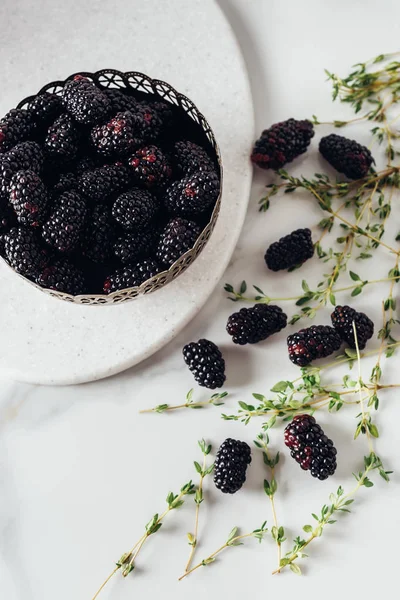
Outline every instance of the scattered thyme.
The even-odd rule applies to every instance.
[[[140,412],[141,414],[146,413],[162,413],[176,410],[185,408],[196,409],[201,409],[207,406],[207,405],[220,406],[225,403],[220,401],[228,396],[228,392],[216,393],[212,395],[209,399],[202,401],[197,401],[195,402],[193,398],[194,394],[194,389],[191,389],[186,396],[186,402],[182,404],[177,405],[161,404],[154,407],[154,408],[142,410]]]

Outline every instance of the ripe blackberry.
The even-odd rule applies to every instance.
[[[119,270],[107,277],[104,283],[104,293],[108,294],[116,291],[134,287],[137,287],[160,272],[160,267],[156,261],[150,258],[142,261],[133,266],[127,266]]]
[[[169,267],[176,261],[186,252],[192,248],[200,234],[201,229],[195,222],[182,219],[178,217],[173,219],[169,222],[161,235],[157,250],[157,258],[165,265]]]
[[[173,125],[174,117],[171,103],[161,100],[153,100],[149,98],[148,102],[145,103],[148,104],[154,109],[155,109],[160,118],[162,123],[163,131],[168,130]]]
[[[214,483],[217,489],[224,493],[234,494],[242,487],[246,480],[246,474],[247,468],[252,459],[251,454],[251,450],[247,443],[229,438],[223,442],[218,450],[216,456],[214,470]]]
[[[20,170],[30,170],[39,173],[43,164],[43,153],[38,143],[31,141],[26,141],[18,144],[4,155],[0,155],[0,197],[8,200],[12,178],[15,173]]]
[[[129,95],[123,91],[118,89],[105,89],[104,93],[108,98],[110,102],[111,106],[111,112],[114,113],[123,112],[132,110],[136,110],[139,103],[134,97]]]
[[[61,252],[70,252],[76,248],[80,240],[84,228],[86,213],[86,203],[78,193],[74,191],[69,191],[62,194],[57,200],[54,206],[54,209],[48,220],[43,226],[42,235],[46,243],[55,248]]]
[[[265,256],[265,261],[269,269],[276,271],[288,269],[302,264],[314,255],[314,247],[311,236],[311,231],[308,228],[304,229],[299,229],[294,231],[290,234],[283,237],[278,241],[271,244],[267,250]]]
[[[314,360],[326,357],[340,348],[342,341],[337,331],[333,327],[320,325],[318,326],[314,325],[310,327],[288,336],[287,340],[289,356],[290,360],[295,364],[301,367],[308,365]]]
[[[44,146],[49,156],[59,162],[64,161],[69,161],[75,158],[78,152],[79,136],[79,132],[75,123],[69,115],[63,114],[55,120],[55,122],[49,127],[45,141]]]
[[[343,341],[345,341],[351,348],[355,349],[356,347],[353,325],[353,320],[356,326],[358,346],[360,350],[365,348],[367,341],[373,336],[374,330],[374,324],[365,313],[359,312],[352,308],[346,305],[347,306],[337,306],[331,315],[332,325],[338,333]]]
[[[16,216],[14,212],[8,204],[4,202],[0,202],[0,236],[9,231],[13,227],[17,226]]]
[[[132,263],[140,259],[151,255],[154,253],[156,244],[158,240],[157,232],[153,231],[143,231],[139,233],[127,233],[123,236],[119,237],[114,245],[114,254],[123,264]]]
[[[75,165],[75,172],[78,177],[82,176],[85,172],[89,171],[93,171],[96,167],[100,166],[98,164],[93,156],[86,156],[77,161]]]
[[[137,123],[141,137],[145,143],[151,142],[160,136],[163,128],[163,120],[160,113],[154,104],[140,103],[135,110],[135,116],[138,118]]]
[[[280,169],[287,163],[292,161],[297,157],[306,151],[314,134],[314,129],[312,123],[307,120],[296,120],[292,118],[289,120],[275,124],[268,129],[263,131],[260,138],[256,141],[251,156],[252,162],[264,169]]]
[[[287,316],[280,307],[273,305],[258,304],[251,308],[243,308],[229,317],[226,327],[228,334],[232,336],[232,340],[235,344],[244,345],[248,343],[253,344],[266,339],[273,334],[278,332],[287,326]]]
[[[183,357],[185,362],[194,376],[196,382],[201,386],[211,389],[220,388],[224,383],[226,379],[225,372],[225,362],[217,345],[210,341],[205,339],[200,339],[197,343],[193,342],[184,346],[183,351]]]
[[[81,75],[77,75],[65,84],[62,94],[62,100],[66,109],[74,118],[77,122],[87,125],[94,125],[104,120],[109,112],[111,107],[110,101],[106,94],[91,81]]]
[[[70,173],[61,173],[58,178],[57,182],[53,185],[52,190],[55,195],[59,195],[65,192],[65,191],[69,191],[77,189],[77,178],[74,173],[68,172]]]
[[[206,171],[198,171],[185,177],[179,181],[174,182],[166,191],[163,200],[165,206],[167,210],[171,215],[189,217],[202,214],[215,204],[219,194],[220,188],[220,183],[216,172],[212,170]]]
[[[350,179],[359,179],[366,176],[374,160],[369,149],[355,141],[336,134],[331,134],[322,138],[319,145],[319,150],[323,157],[338,171],[344,174]]]
[[[28,110],[35,122],[40,125],[44,124],[47,125],[51,123],[59,116],[62,111],[62,102],[60,97],[52,93],[45,92],[34,97],[28,104]]]
[[[133,189],[120,195],[115,201],[112,208],[112,217],[127,231],[133,231],[138,232],[146,229],[157,212],[158,206],[157,199],[153,195],[146,191],[138,189]]]
[[[34,124],[30,113],[24,109],[11,109],[0,121],[0,153],[5,152],[13,147],[18,143],[28,139],[34,128]]]
[[[83,273],[74,265],[67,260],[60,260],[43,269],[36,279],[37,284],[46,289],[56,290],[56,291],[73,295],[79,295],[85,293],[85,282]]]
[[[33,230],[18,227],[12,229],[3,236],[4,240],[4,249],[6,258],[11,267],[16,271],[22,275],[29,278],[35,278],[38,274],[47,264],[49,259],[47,253],[41,248],[37,237]]]
[[[97,151],[104,156],[108,157],[112,156],[117,157],[123,157],[131,152],[143,143],[143,137],[141,131],[141,126],[140,117],[128,111],[118,113],[105,124],[96,126],[92,129],[91,136],[93,145]]]
[[[23,225],[36,227],[42,224],[47,211],[49,197],[48,192],[39,176],[34,172],[30,170],[20,170],[13,176],[11,181],[10,202],[16,214],[18,222]]]
[[[112,223],[110,211],[108,207],[101,204],[96,204],[91,211],[89,216],[84,238],[83,247],[83,254],[95,263],[104,263],[113,255],[113,246],[115,239],[115,231]]]
[[[180,141],[175,144],[173,158],[174,156],[174,162],[178,171],[184,175],[188,175],[198,171],[213,170],[214,166],[212,161],[205,150],[205,149],[190,141]]]
[[[130,180],[128,171],[122,163],[116,163],[112,165],[106,165],[102,167],[96,168],[91,171],[87,171],[82,174],[78,181],[78,189],[84,196],[93,201],[101,202],[114,195],[123,191],[128,187]]]
[[[337,451],[331,439],[326,436],[320,426],[316,423],[315,418],[308,414],[296,415],[291,422],[285,427],[284,438],[285,444],[291,451],[291,455],[301,467],[304,470],[310,470],[311,475],[320,480],[324,480],[335,473],[337,465],[336,460]]]
[[[148,188],[162,188],[170,179],[172,175],[172,170],[168,160],[163,153],[161,149],[154,145],[150,145],[139,149],[128,159],[128,164],[134,180],[136,184]]]

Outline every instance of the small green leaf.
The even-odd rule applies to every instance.
[[[194,465],[197,472],[197,473],[202,474],[202,468],[200,464],[196,461],[194,461]]]
[[[303,531],[305,531],[307,533],[312,533],[313,529],[311,525],[306,525],[303,527]]]
[[[363,286],[358,286],[360,287],[356,287],[351,293],[351,296],[354,297],[360,294],[361,294],[363,288],[361,287]]]
[[[242,294],[242,295],[246,292],[247,288],[247,284],[246,281],[242,281],[240,288],[240,294]]]
[[[290,567],[291,571],[297,575],[301,576],[302,573],[300,568],[296,563],[292,562],[291,564],[290,562]]]
[[[289,383],[288,381],[284,381],[282,380],[275,384],[271,389],[272,393],[273,392],[281,393],[279,392],[285,392],[289,385]]]
[[[359,275],[352,271],[349,271],[349,274],[352,280],[355,281],[359,281],[360,279]]]

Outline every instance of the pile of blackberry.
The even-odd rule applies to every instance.
[[[68,80],[59,94],[44,92],[32,98],[25,107],[12,109],[0,121],[0,255],[20,274],[45,288],[71,294],[106,294],[139,285],[171,266],[186,252],[192,248],[205,225],[209,221],[220,191],[220,174],[214,151],[202,129],[179,107],[168,104],[157,96],[131,90],[105,90],[85,76],[77,75]]]

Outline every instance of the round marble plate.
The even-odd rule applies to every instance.
[[[74,40],[79,34],[70,26],[68,49],[43,52],[32,45],[32,52],[41,54],[41,70],[30,72],[28,61],[3,67],[3,80],[13,81],[18,72],[18,88],[2,95],[0,107],[2,114],[25,96],[36,91],[47,81],[64,77],[77,70],[92,70],[109,67],[124,70],[141,70],[153,77],[165,80],[192,99],[210,122],[221,149],[224,172],[224,187],[220,217],[208,245],[190,268],[173,282],[154,293],[117,306],[83,306],[73,305],[45,295],[22,280],[4,265],[0,263],[0,331],[7,344],[1,344],[0,372],[17,380],[43,384],[74,384],[103,378],[126,369],[146,358],[172,339],[199,311],[220,279],[230,259],[245,217],[252,175],[248,154],[254,135],[253,110],[248,80],[240,49],[229,26],[214,0],[191,0],[189,11],[185,0],[163,3],[161,14],[156,0],[138,4],[131,30],[123,32],[123,43],[117,48],[98,44],[98,32],[93,21],[89,20],[84,39]],[[80,9],[82,20],[86,9],[83,5]]]

